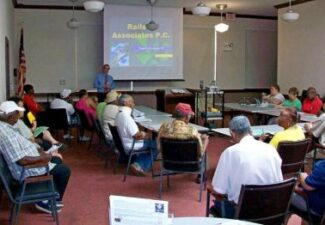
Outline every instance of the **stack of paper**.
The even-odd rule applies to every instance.
[[[168,203],[169,202],[165,201],[128,197],[110,195],[109,199],[110,203],[110,207],[109,211],[110,215],[110,224],[113,225],[169,225],[168,214]]]

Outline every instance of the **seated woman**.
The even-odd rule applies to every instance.
[[[301,111],[302,106],[301,102],[298,97],[299,93],[299,90],[295,87],[291,87],[288,92],[288,95],[289,99],[287,99],[283,102],[281,106],[286,107],[290,107],[295,108],[298,110],[296,111]]]
[[[303,100],[302,109],[303,112],[312,114],[317,115],[320,113],[323,105],[323,103],[319,96],[318,95],[316,89],[313,87],[309,87],[307,90],[307,98],[306,98]]]
[[[22,136],[29,140],[37,145],[37,147],[41,147],[45,149],[47,151],[51,149],[51,151],[60,149],[61,150],[66,147],[66,146],[56,140],[47,129],[42,130],[41,134],[36,132],[35,131],[37,127],[37,122],[36,120],[31,123],[31,128],[30,128],[26,125],[22,119],[18,119],[17,124],[16,122],[15,126],[19,131]],[[23,107],[23,102],[21,98],[19,97],[12,97],[8,99],[10,101],[14,101],[19,107]],[[24,113],[20,111],[20,118],[24,118]]]
[[[275,84],[274,84],[270,86],[270,93],[271,94],[267,95],[264,93],[262,93],[262,100],[272,104],[279,105],[285,100],[284,96],[280,93],[280,89],[279,85]]]
[[[26,108],[33,113],[33,115],[37,117],[37,114],[40,112],[44,111],[44,108],[39,104],[35,101],[34,94],[35,93],[34,90],[33,86],[30,84],[26,84],[25,86],[24,84],[23,91],[24,89],[23,103],[25,107]]]
[[[285,108],[280,114],[277,121],[278,125],[284,128],[284,130],[276,133],[272,138],[269,143],[276,148],[281,141],[297,141],[305,139],[305,135],[301,127],[297,125],[298,118],[298,114],[296,109],[294,108]],[[264,141],[265,140],[270,136],[266,134],[260,137],[260,140]]]
[[[96,118],[96,109],[97,105],[95,101],[91,98],[89,98],[88,93],[85,89],[83,89],[79,91],[79,100],[76,104],[75,107],[78,111],[82,111],[85,115],[88,123],[92,128],[93,124],[91,117],[94,118]],[[80,139],[80,141],[88,141],[89,139],[89,138],[84,136],[82,132]]]

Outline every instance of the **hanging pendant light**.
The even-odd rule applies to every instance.
[[[153,7],[156,2],[156,0],[147,0],[151,6],[151,20],[145,25],[147,30],[152,31],[154,31],[158,29],[159,28],[159,24],[156,23],[153,19]]]
[[[193,15],[204,16],[208,16],[210,13],[211,9],[202,2],[198,3],[194,8],[193,6],[192,11]]]
[[[289,0],[289,9],[283,14],[282,15],[282,19],[287,22],[293,22],[299,19],[299,13],[293,11],[292,8],[291,0]]]
[[[223,15],[222,17],[223,10],[227,8],[227,4],[219,4],[215,6],[221,11],[221,22],[219,24],[215,25],[215,31],[222,33],[227,31],[229,29],[229,25],[228,25],[224,23],[223,22]]]
[[[105,5],[105,3],[101,1],[97,0],[88,0],[84,2],[83,5],[86,11],[93,13],[99,12],[99,11],[103,10],[103,9]]]
[[[70,0],[72,3],[72,17],[67,23],[68,28],[72,29],[76,29],[80,27],[80,23],[75,17],[75,3],[79,0]]]

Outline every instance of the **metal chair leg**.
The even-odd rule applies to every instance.
[[[200,203],[202,198],[203,184],[204,174],[202,171],[200,174],[200,186],[199,197],[199,201]]]
[[[162,197],[162,193],[163,183],[163,171],[161,167],[160,172],[160,182],[159,195],[159,199],[163,198]]]
[[[207,194],[206,207],[206,211],[205,216],[208,217],[209,217],[209,213],[210,203],[210,194],[207,190]]]
[[[128,175],[129,169],[131,163],[132,153],[130,153],[127,166],[126,170],[124,174],[123,182],[127,181],[126,180],[126,176]]]

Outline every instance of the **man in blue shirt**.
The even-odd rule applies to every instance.
[[[98,101],[100,102],[104,101],[106,94],[112,90],[113,89],[115,89],[115,85],[116,86],[112,76],[110,75],[109,74],[110,67],[108,64],[104,64],[102,68],[102,72],[97,74],[95,79],[94,82],[94,86],[97,90]]]
[[[325,208],[325,160],[321,160],[315,164],[314,169],[310,175],[307,175],[307,173],[301,173],[299,177],[299,182],[302,187],[297,187],[298,191],[304,191],[307,195],[307,199],[310,210],[313,215],[317,217],[321,218],[324,212]],[[303,211],[307,211],[307,205],[305,199],[298,194],[294,194],[292,200],[291,204],[295,207]]]

